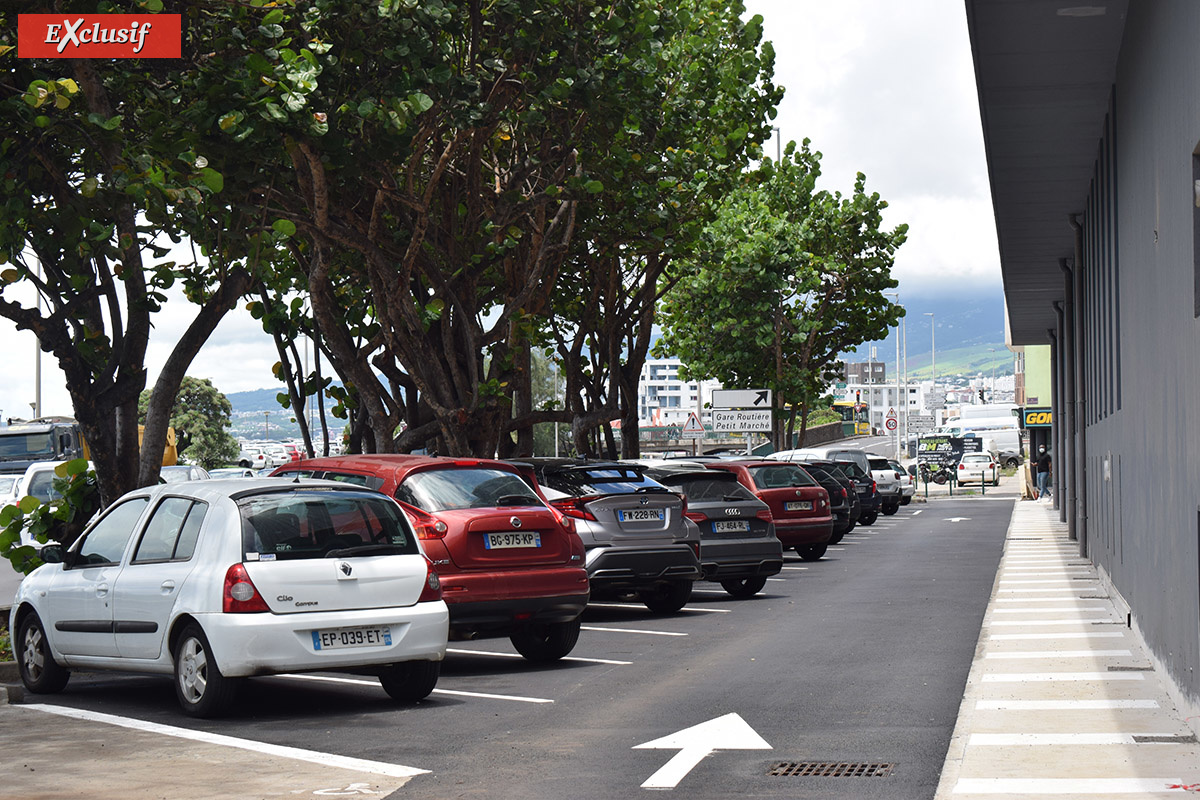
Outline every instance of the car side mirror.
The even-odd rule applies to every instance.
[[[39,552],[39,556],[43,562],[52,564],[57,563],[65,563],[66,559],[66,552],[61,544],[48,544],[41,548]]]

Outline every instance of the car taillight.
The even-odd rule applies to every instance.
[[[773,518],[769,509],[762,509],[756,512],[756,517],[761,520],[768,523],[773,522]]]
[[[569,498],[553,501],[551,505],[561,513],[569,517],[592,521],[596,521],[596,517],[586,508],[583,498]]]
[[[418,602],[434,602],[442,599],[442,594],[439,576],[434,569],[432,563],[426,558],[427,568],[427,574],[424,587],[418,599]]]
[[[240,613],[269,612],[270,609],[250,579],[243,564],[237,563],[228,568],[225,578],[223,590],[223,613]]]
[[[877,483],[873,481],[871,486],[871,490],[872,494],[877,493]]]
[[[417,508],[405,505],[404,509],[413,527],[417,538],[423,540],[430,540],[443,539],[447,534],[448,526],[442,521]]]
[[[700,557],[700,542],[691,542],[689,545],[697,559],[701,558]]]
[[[707,516],[704,512],[686,511],[683,515],[688,519],[697,523],[703,522],[707,520]]]
[[[959,462],[958,469],[963,470],[966,468],[965,464]]]

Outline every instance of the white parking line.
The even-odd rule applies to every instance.
[[[916,516],[922,513],[923,513],[924,509],[919,509],[912,512],[911,516]]]
[[[1065,577],[1061,579],[1034,579],[1002,580],[997,582],[1002,585],[1062,584],[1068,582],[1075,584],[1097,583],[1097,579],[1091,578],[1083,578]]]
[[[999,603],[1020,603],[1043,602],[1060,602],[1068,600],[1090,600],[1103,599],[1092,596],[1078,595],[1072,594],[1057,596],[1033,597],[1003,598],[996,598],[994,602]]]
[[[985,620],[983,624],[993,627],[1045,626],[1072,625],[1077,625],[1114,622],[1107,618],[1081,618],[1076,619],[1032,620],[1011,620],[995,621]]]
[[[539,704],[547,704],[555,702],[550,699],[531,697],[470,692],[456,690],[434,689],[433,693],[438,694],[490,699],[496,699]],[[277,676],[293,679],[317,681],[336,683],[379,687],[378,681],[320,676],[289,674]]]
[[[308,762],[331,767],[354,770],[393,777],[411,777],[427,773],[430,771],[397,764],[391,764],[236,738],[224,735],[175,727],[96,712],[35,703],[31,704],[18,704],[11,707],[35,710],[72,718],[101,723],[215,745],[236,748],[273,756]]]
[[[766,580],[770,582],[787,582],[788,580],[789,579],[781,578],[767,578]]]
[[[782,569],[785,570],[804,571],[810,569],[809,567],[797,566],[783,566]]]
[[[1059,588],[1055,587],[1035,588],[1016,588],[1000,589],[999,592],[1016,593],[1053,593],[1076,594],[1082,592],[1086,592],[1094,594],[1099,590],[1095,587],[1081,586],[1075,587],[1063,587]]]
[[[494,651],[448,648],[446,653],[506,658],[525,659],[521,654]],[[576,657],[567,656],[557,660],[565,661],[611,665],[630,665],[634,662],[616,660]]]
[[[645,611],[647,607],[643,604],[625,603],[616,603],[588,602],[589,607],[608,608],[621,608],[634,609]],[[731,609],[709,608],[699,608],[686,607],[679,609],[677,613],[681,612],[700,613],[731,613]]]
[[[1104,710],[1130,709],[1157,709],[1159,705],[1158,701],[1146,699],[1124,700],[977,700],[975,706],[976,710]]]
[[[637,629],[604,627],[583,625],[580,630],[607,632],[628,633],[637,634],[667,636],[673,636],[677,637],[688,636],[688,633],[656,631]]]
[[[1063,612],[1067,613],[1075,611],[1080,612],[1103,612],[1107,609],[1104,607],[1060,606],[1050,607],[1041,607],[1005,608],[994,609],[992,613],[997,614],[1002,614],[1059,612]]]

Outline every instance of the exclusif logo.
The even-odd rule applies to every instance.
[[[18,58],[181,58],[181,16],[168,14],[18,14]]]

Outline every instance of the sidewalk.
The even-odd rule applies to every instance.
[[[935,800],[971,800],[975,798],[1176,798],[1200,793],[1200,744],[1169,698],[1143,649],[1097,578],[1095,569],[1078,555],[1077,543],[1068,540],[1066,527],[1051,504],[1017,500],[1007,541]]]

